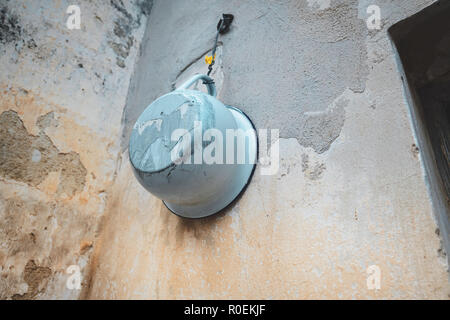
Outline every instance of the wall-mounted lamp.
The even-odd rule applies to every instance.
[[[200,218],[212,215],[222,210],[237,198],[249,182],[256,166],[258,144],[256,132],[249,118],[237,108],[226,106],[216,98],[216,88],[211,78],[205,75],[196,75],[176,90],[159,98],[149,105],[138,119],[132,131],[129,147],[129,156],[135,175],[141,184],[151,193],[162,200],[171,211],[180,216],[190,218]],[[188,88],[200,79],[208,87],[208,94]]]

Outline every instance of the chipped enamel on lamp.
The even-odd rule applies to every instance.
[[[244,190],[251,178],[256,165],[258,144],[256,132],[250,119],[239,109],[225,105],[216,98],[216,88],[211,78],[205,75],[196,75],[177,89],[159,98],[149,105],[139,117],[132,131],[129,146],[129,157],[136,177],[142,186],[155,196],[162,200],[169,210],[182,217],[191,218],[203,218],[219,212],[232,203]],[[217,147],[222,149],[223,161],[210,162],[204,161],[204,152],[214,140],[209,133],[214,129],[223,136],[222,143],[216,143],[214,152],[218,152]],[[199,80],[203,80],[207,87],[208,93],[187,89]],[[231,140],[227,140],[227,131],[238,135]],[[177,129],[185,134],[173,136]],[[239,154],[245,157],[245,161],[239,161]]]

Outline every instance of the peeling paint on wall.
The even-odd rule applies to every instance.
[[[42,288],[46,286],[46,283],[52,272],[51,268],[45,267],[37,266],[34,260],[29,260],[26,265],[24,271],[24,279],[28,287],[27,292],[23,294],[16,294],[12,296],[12,300],[29,300],[34,298],[37,294],[43,290]]]
[[[50,119],[49,114],[39,117],[37,125],[41,128],[38,136],[30,135],[27,131],[17,113],[13,111],[5,111],[0,116],[0,145],[2,146],[0,157],[0,174],[6,178],[24,182],[32,186],[36,186],[43,182],[50,172],[56,172],[60,171],[60,182],[57,190],[57,194],[65,193],[70,196],[83,190],[85,183],[86,169],[81,162],[78,154],[73,152],[67,153],[60,153],[51,140],[44,132],[45,126]]]

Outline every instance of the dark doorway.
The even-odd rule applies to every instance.
[[[437,232],[441,234],[446,251],[449,252],[450,246],[449,242],[450,192],[450,1],[438,1],[438,2],[409,18],[396,24],[390,28],[389,32],[398,53],[399,63],[405,88],[405,94],[408,100],[422,158],[425,166],[429,188],[439,224]]]

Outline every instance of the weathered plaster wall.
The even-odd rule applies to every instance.
[[[106,2],[81,0],[76,2],[55,0],[37,1],[16,1],[0,0],[0,257],[0,299],[78,298],[81,290],[68,290],[66,269],[71,265],[79,265],[86,284],[86,268],[99,228],[99,223],[105,212],[106,204],[119,159],[120,123],[131,76],[151,5],[149,1],[128,1],[114,0]],[[68,5],[77,4],[81,10],[81,30],[69,30],[66,26]]]
[[[226,1],[156,0],[146,29],[151,2],[112,0],[108,2],[78,1],[82,11],[82,30],[68,30],[65,25],[69,1],[0,1],[0,274],[0,298],[405,298],[449,298],[448,268],[425,184],[425,179],[387,30],[393,24],[431,4],[433,0],[388,0]],[[234,207],[212,218],[188,222],[173,215],[159,201],[144,190],[133,177],[126,152],[129,129],[145,106],[201,67],[204,54],[212,47],[217,17],[225,11],[236,15],[231,32],[222,38],[217,74],[220,99],[243,109],[254,120],[258,128],[280,128],[280,171],[275,176],[261,176],[259,166],[245,194]],[[369,32],[365,26],[366,7],[375,3],[382,8],[382,30]],[[66,268],[71,265],[80,265],[83,277],[83,292],[66,288]],[[381,271],[381,290],[367,289],[367,266],[378,265]],[[142,37],[144,43],[138,65],[134,67]]]
[[[289,1],[211,1],[161,0],[154,3],[141,57],[131,84],[126,108],[123,115],[122,160],[109,198],[106,218],[90,264],[91,285],[82,293],[85,298],[428,298],[449,299],[450,290],[447,265],[426,186],[423,169],[416,145],[401,82],[387,30],[393,24],[430,5],[433,0]],[[280,171],[275,176],[261,176],[259,166],[245,194],[235,206],[219,215],[199,221],[186,221],[171,214],[160,201],[145,191],[134,178],[127,157],[127,141],[131,126],[145,107],[157,97],[171,90],[182,72],[194,72],[203,56],[212,46],[218,16],[223,12],[236,14],[232,30],[224,37],[219,66],[223,74],[220,97],[224,103],[242,108],[255,122],[258,128],[280,129]],[[380,6],[382,13],[382,29],[370,31],[365,27],[366,9],[371,3]],[[381,290],[368,290],[366,269],[375,264],[381,269]]]

